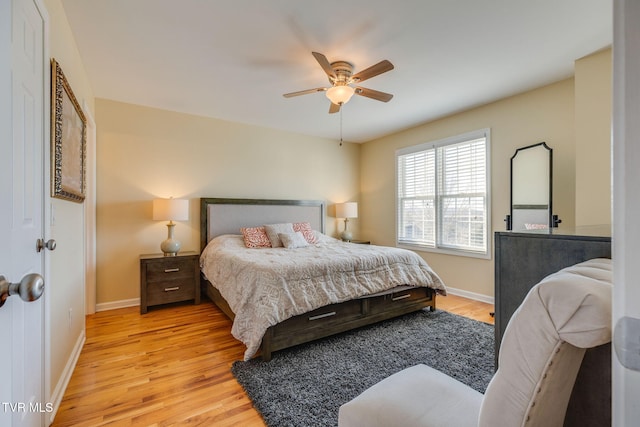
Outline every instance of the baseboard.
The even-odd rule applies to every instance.
[[[100,303],[96,304],[96,312],[111,310],[115,309],[128,307],[140,305],[140,300],[141,299],[137,298],[132,299],[122,300],[104,303]]]
[[[494,297],[489,296],[468,291],[447,286],[447,293],[450,294],[463,297],[474,300],[490,304],[494,304],[495,300]]]
[[[51,413],[47,415],[49,418],[47,425],[50,425],[53,421],[58,410],[76,365],[79,358],[86,339],[86,332],[83,328],[82,332],[78,338],[70,356],[60,377],[50,397],[49,401],[53,407]]]
[[[140,305],[140,298],[135,298],[133,299],[122,300],[105,303],[100,303],[96,304],[96,312],[98,312]],[[494,304],[494,297],[489,296],[468,291],[447,286],[447,293],[483,302],[490,304]]]

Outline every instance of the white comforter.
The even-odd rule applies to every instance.
[[[200,262],[201,269],[211,284],[218,289],[236,315],[232,328],[232,334],[247,346],[244,357],[247,361],[257,352],[267,328],[289,318],[332,303],[337,303],[403,285],[430,287],[445,295],[446,289],[442,281],[422,258],[413,252],[397,248],[347,243],[323,235],[319,243],[296,249],[276,248],[246,249],[241,235],[223,235],[211,240],[201,255]]]

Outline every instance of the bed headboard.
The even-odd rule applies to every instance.
[[[260,226],[264,224],[295,222],[309,222],[312,228],[325,233],[325,202],[316,200],[284,200],[250,199],[210,198],[200,198],[200,231],[201,241],[200,250],[202,251],[211,238],[224,234],[240,234],[240,227],[249,227]]]

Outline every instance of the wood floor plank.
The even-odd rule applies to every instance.
[[[231,336],[231,321],[207,299],[198,305],[182,305],[150,310],[147,314],[141,315],[138,307],[106,311],[87,316],[87,339],[53,424],[52,427],[137,426],[234,426],[261,427],[266,426],[242,388],[229,371],[233,361],[242,359],[245,347]],[[492,305],[451,295],[437,299],[438,308],[492,324],[494,319],[488,314],[494,309]]]

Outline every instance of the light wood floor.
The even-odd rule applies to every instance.
[[[230,335],[231,323],[212,303],[205,299],[201,305],[184,305],[152,310],[141,316],[137,307],[106,311],[87,316],[87,339],[53,425],[54,427],[71,426],[168,426],[188,424],[195,426],[265,426],[264,422],[241,387],[230,373],[231,362],[242,358],[244,347]],[[493,319],[488,313],[494,310],[492,305],[450,295],[436,299],[438,308],[493,324]]]

